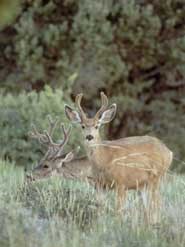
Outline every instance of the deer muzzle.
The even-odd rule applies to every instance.
[[[95,138],[91,135],[87,135],[86,138],[89,142],[90,141]]]

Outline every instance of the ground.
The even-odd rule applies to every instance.
[[[161,187],[161,191],[163,198],[161,223],[157,226],[146,226],[143,221],[142,213],[139,209],[140,200],[136,194],[132,192],[130,193],[126,203],[124,218],[115,213],[114,193],[110,192],[103,195],[103,200],[98,200],[97,193],[92,187],[84,183],[66,180],[59,178],[52,178],[34,183],[30,184],[25,183],[23,168],[17,168],[13,165],[7,162],[1,161],[0,167],[0,247],[38,247],[55,247],[102,246],[125,247],[129,246],[146,247],[154,247],[170,247],[174,246],[185,247],[185,236],[184,232],[185,226],[185,177],[172,174],[168,175],[168,180],[164,182]]]

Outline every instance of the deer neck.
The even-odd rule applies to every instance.
[[[100,135],[98,135],[94,140],[87,143],[85,143],[85,146],[87,154],[89,160],[96,164],[97,163],[99,163],[99,158],[102,157],[103,157],[104,147],[102,145],[102,141]]]

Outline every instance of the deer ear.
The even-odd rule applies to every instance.
[[[69,152],[65,157],[63,161],[64,162],[66,163],[71,161],[74,157],[74,156],[73,152]]]
[[[65,113],[67,117],[71,122],[76,123],[81,123],[81,118],[78,112],[74,110],[70,107],[67,105],[65,105]]]
[[[99,120],[99,123],[102,124],[108,123],[113,120],[114,116],[115,117],[117,106],[116,104],[112,104],[106,111],[104,111]]]
[[[68,152],[70,153],[66,154],[65,158],[57,157],[62,159],[61,160],[57,165],[57,168],[59,168],[63,166],[64,164],[65,163],[70,162],[74,157],[74,156],[73,152]]]

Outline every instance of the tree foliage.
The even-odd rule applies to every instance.
[[[0,0],[0,30],[2,29],[8,25],[10,25],[15,19],[20,12],[21,10],[21,0]]]
[[[117,119],[110,125],[108,132],[110,137],[115,138],[120,136],[146,134],[151,133],[160,137],[172,148],[177,156],[184,160],[185,154],[185,142],[181,136],[185,136],[184,120],[185,104],[184,98],[185,92],[185,9],[184,0],[166,0],[162,1],[146,0],[65,0],[36,0],[30,1],[24,0],[22,11],[14,24],[5,29],[1,34],[4,38],[0,43],[1,50],[0,63],[3,67],[0,73],[0,86],[8,90],[19,91],[23,89],[29,91],[33,89],[41,91],[46,83],[55,88],[59,87],[71,94],[72,98],[78,92],[84,92],[86,108],[94,113],[98,105],[99,91],[104,90],[110,98],[110,101],[115,101],[118,105]],[[77,75],[76,80],[67,80],[73,74]]]

